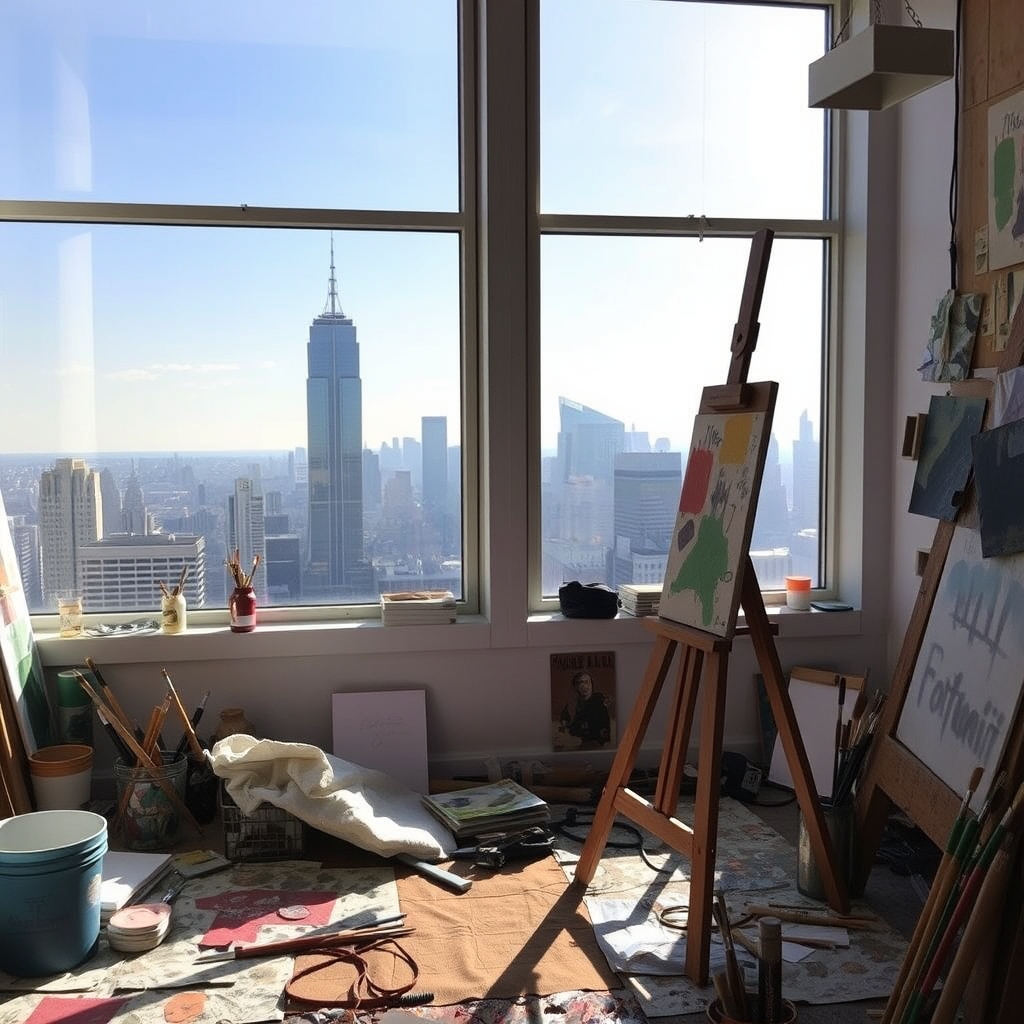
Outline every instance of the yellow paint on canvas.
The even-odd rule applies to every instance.
[[[718,459],[720,463],[733,464],[741,464],[746,461],[750,443],[753,420],[748,413],[729,417],[725,422],[723,442],[718,453]]]

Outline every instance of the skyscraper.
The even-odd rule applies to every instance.
[[[332,240],[328,299],[323,313],[314,319],[309,329],[307,396],[309,521],[305,593],[351,598],[371,598],[371,577],[364,558],[362,478],[362,400],[358,345],[353,320],[345,315],[338,300]]]
[[[54,468],[43,472],[40,479],[39,506],[40,539],[42,550],[42,600],[47,607],[55,608],[57,598],[63,592],[81,592],[77,557],[82,547],[100,539],[102,528],[102,504],[99,474],[89,468],[83,459],[62,458],[56,460]]]
[[[266,558],[264,499],[259,479],[239,478],[235,480],[234,493],[228,496],[227,530],[228,551],[233,553],[237,550],[239,554],[239,564],[247,574],[258,556],[262,563]],[[252,582],[257,595],[261,599],[266,598],[267,588],[266,566],[262,571],[256,573]]]
[[[661,582],[664,575],[678,507],[682,481],[682,453],[621,452],[614,457],[614,531],[615,537],[612,585]]]

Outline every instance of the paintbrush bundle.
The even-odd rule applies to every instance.
[[[451,591],[431,590],[423,591],[390,593],[381,595],[381,618],[384,625],[455,623],[456,619],[457,603]]]

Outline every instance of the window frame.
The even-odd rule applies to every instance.
[[[529,607],[532,614],[558,613],[558,598],[543,596],[542,572],[541,454],[541,240],[545,234],[558,235],[706,238],[751,238],[759,229],[770,228],[777,239],[821,239],[825,244],[822,372],[821,475],[819,484],[821,503],[819,550],[822,586],[813,590],[814,598],[836,597],[836,526],[838,511],[838,386],[833,368],[837,366],[841,316],[841,254],[845,244],[839,175],[842,162],[841,133],[835,130],[834,113],[825,112],[824,149],[823,214],[820,219],[716,218],[713,222],[701,215],[674,217],[616,215],[544,214],[540,209],[540,5],[543,0],[528,0],[527,98],[529,113],[529,135],[526,148],[529,155],[529,208],[532,212],[528,247],[529,379],[530,406],[527,443],[532,456],[529,468]],[[785,0],[760,6],[825,8],[825,45],[830,44],[835,6],[816,0]],[[766,606],[785,603],[784,589],[762,589]],[[723,366],[727,365],[729,338],[723,338]],[[744,4],[750,0],[704,0],[708,2]]]
[[[458,103],[458,209],[454,211],[406,211],[234,205],[140,203],[76,200],[16,200],[0,198],[0,222],[57,223],[75,225],[186,226],[204,228],[308,229],[448,233],[460,236],[459,297],[461,328],[459,351],[462,377],[460,434],[463,516],[463,592],[459,612],[476,615],[480,609],[480,579],[479,474],[473,469],[479,462],[480,441],[476,427],[479,421],[477,388],[472,384],[479,379],[478,261],[477,257],[479,170],[476,137],[477,108],[476,85],[476,6],[468,0],[456,0],[457,99]],[[324,605],[261,605],[260,622],[299,623],[380,619],[377,604]],[[189,609],[190,623],[199,626],[228,624],[228,608]],[[87,615],[85,621],[123,622],[139,617],[139,613],[110,612]],[[57,614],[34,614],[32,622],[44,630],[56,629]]]
[[[710,229],[695,218],[600,218],[539,214],[539,0],[459,0],[460,212],[411,212],[0,200],[0,221],[346,229],[446,231],[462,233],[462,446],[464,596],[457,635],[430,627],[406,627],[400,638],[356,628],[379,624],[357,605],[261,608],[261,629],[249,637],[243,657],[337,653],[341,627],[346,651],[449,650],[591,642],[593,623],[560,621],[556,601],[540,598],[540,444],[540,376],[539,255],[543,232],[633,233],[639,221],[648,233],[686,237],[704,235],[748,237],[761,226],[771,226],[779,238],[829,236],[828,349],[823,355],[827,436],[822,448],[827,470],[822,481],[827,512],[822,548],[829,595],[835,595],[838,571],[854,570],[853,590],[860,587],[860,572],[837,554],[840,433],[838,356],[843,322],[843,255],[847,242],[842,210],[844,163],[839,140],[844,119],[828,119],[828,218],[811,226],[805,221],[717,220]],[[169,640],[179,661],[240,656],[235,643],[229,655],[221,638],[226,633],[227,611],[190,612],[190,633]],[[164,638],[122,638],[108,657],[118,662],[167,658]],[[860,619],[818,615],[807,628],[816,635],[856,632]],[[617,642],[647,641],[639,620],[600,623],[602,638],[612,626]],[[59,641],[61,662],[87,654],[90,641]],[[56,632],[56,616],[42,615],[32,621],[44,635]],[[782,592],[764,595],[781,603]]]

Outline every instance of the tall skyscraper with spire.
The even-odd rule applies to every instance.
[[[362,397],[356,329],[351,318],[345,315],[338,298],[332,239],[328,297],[324,311],[311,323],[307,348],[307,402],[309,518],[305,594],[368,600],[376,598],[371,575],[364,557],[362,475]]]

